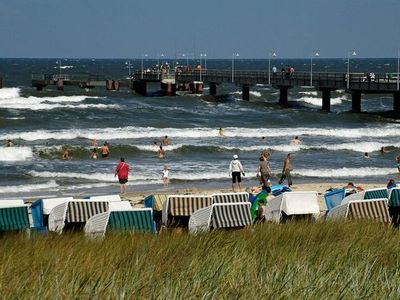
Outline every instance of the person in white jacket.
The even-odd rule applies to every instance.
[[[235,185],[237,182],[239,189],[240,192],[241,188],[241,173],[244,177],[245,175],[244,169],[241,163],[238,159],[238,155],[234,154],[236,155],[233,155],[233,159],[230,163],[229,170],[229,175],[233,176],[232,177],[232,189],[234,193],[235,191]]]

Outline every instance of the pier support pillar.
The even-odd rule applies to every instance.
[[[171,82],[169,82],[163,83],[162,81],[161,86],[161,87],[164,92],[166,96],[175,96],[176,94],[176,84]]]
[[[60,80],[57,80],[56,86],[58,91],[63,91],[64,89],[64,84],[63,80],[59,79]]]
[[[352,95],[352,111],[355,112],[361,112],[361,93],[359,92],[353,92]]]
[[[113,80],[112,84],[113,86],[113,90],[117,90],[118,92],[120,85],[118,80]]]
[[[249,101],[250,99],[250,87],[247,85],[243,85],[242,88],[242,100],[244,100]]]
[[[209,88],[209,94],[212,96],[216,96],[217,92],[217,85],[214,83],[210,83]]]
[[[1,77],[0,79],[0,89],[4,88],[3,87],[3,81]]]
[[[322,92],[322,110],[328,112],[330,112],[331,102],[331,91],[326,89],[323,89]]]
[[[143,95],[141,96],[146,96],[147,94],[147,83],[145,81],[137,80],[139,81],[134,81],[133,85],[133,89],[134,89],[136,93]]]
[[[400,118],[400,91],[393,93],[393,107],[394,117],[396,118]]]
[[[280,91],[279,104],[282,105],[286,105],[284,106],[288,105],[288,87],[286,86],[282,86],[280,87]]]
[[[182,88],[183,91],[190,91],[191,89],[191,85],[190,84],[186,82],[187,83],[183,83]]]
[[[106,80],[106,90],[107,90],[110,91],[108,90],[113,90],[113,81],[111,80]]]

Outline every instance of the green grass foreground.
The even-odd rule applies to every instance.
[[[220,299],[295,298],[321,299],[330,298],[387,298],[398,299],[400,295],[400,265],[399,260],[400,234],[388,227],[374,223],[317,224],[301,223],[290,223],[282,225],[261,225],[238,231],[221,231],[198,235],[164,233],[158,236],[124,234],[109,236],[103,241],[93,241],[79,234],[28,237],[24,235],[8,235],[0,238],[0,298],[9,299],[13,298],[32,299],[47,298],[58,299],[81,298],[113,299],[174,298]]]

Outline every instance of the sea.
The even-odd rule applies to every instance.
[[[400,154],[400,122],[381,113],[393,109],[392,95],[362,95],[362,114],[351,113],[351,96],[341,89],[332,93],[332,112],[321,112],[321,93],[306,87],[289,89],[289,108],[278,106],[279,91],[267,85],[251,86],[250,101],[241,100],[241,87],[229,83],[217,86],[218,98],[208,97],[209,89],[205,87],[204,95],[184,95],[172,97],[142,96],[126,88],[110,92],[98,87],[90,90],[65,86],[64,91],[57,91],[54,86],[49,86],[38,92],[31,85],[31,73],[96,74],[110,78],[125,78],[129,75],[127,59],[0,59],[0,73],[4,86],[0,91],[0,198],[35,198],[65,195],[84,196],[119,192],[119,186],[113,172],[121,156],[132,167],[127,190],[148,193],[164,190],[161,177],[164,166],[168,166],[171,180],[168,190],[195,188],[231,188],[228,167],[233,155],[237,153],[245,169],[244,186],[258,185],[256,174],[260,154],[263,149],[270,150],[272,170],[276,177],[271,182],[276,185],[286,154],[293,153],[293,184],[313,182],[332,182],[332,187],[341,182],[373,182],[385,184],[389,179],[398,176],[394,157]],[[350,59],[351,72],[380,74],[396,72],[396,59]],[[313,59],[313,71],[318,72],[347,72],[347,59]],[[310,71],[310,59],[273,59],[270,65],[278,68],[292,66],[298,71]],[[235,70],[268,70],[268,61],[261,59],[235,59]],[[100,147],[107,140],[111,153],[109,159],[90,159],[91,139],[97,139]],[[231,69],[231,59],[207,59],[207,69]],[[171,144],[165,147],[166,159],[158,159],[158,145],[166,134]],[[141,69],[141,59],[131,59],[131,71]],[[65,146],[70,150],[71,160],[60,160]],[[144,68],[149,68],[158,62],[152,59],[144,59]],[[171,65],[186,62],[175,59],[163,60]],[[296,135],[303,142],[299,145],[292,145],[291,141]],[[5,139],[11,139],[15,146],[5,147]],[[219,128],[224,128],[225,136],[219,136]],[[157,91],[159,86],[153,84],[149,89]],[[381,147],[385,147],[385,153],[380,152]],[[370,158],[363,158],[366,151]],[[192,66],[197,62],[190,60]]]

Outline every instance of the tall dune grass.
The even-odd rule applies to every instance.
[[[40,236],[12,235],[3,236],[0,240],[0,298],[8,299],[15,298],[29,299],[50,298],[54,299],[87,298],[137,299],[142,298],[198,298],[205,299],[306,298],[316,299],[335,298],[400,298],[400,266],[399,262],[400,240],[399,233],[385,226],[373,223],[318,224],[300,223],[290,223],[282,225],[261,225],[238,231],[219,231],[197,235],[165,233],[158,236],[123,234],[109,236],[103,241],[89,239],[80,234]]]

